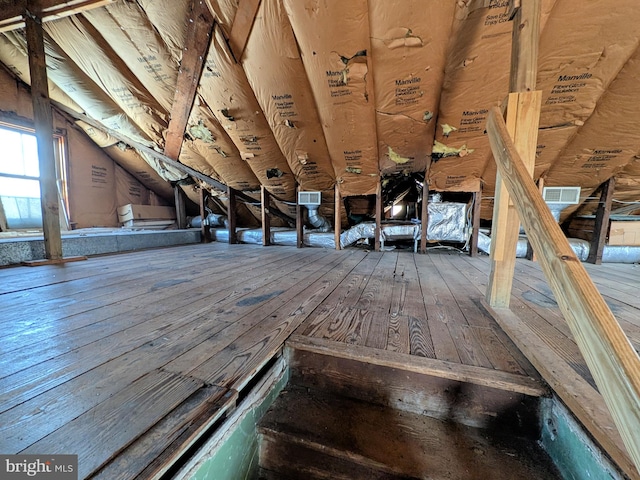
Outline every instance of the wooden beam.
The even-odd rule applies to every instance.
[[[536,260],[535,251],[534,253],[533,248],[529,240],[527,238],[527,251],[526,258],[531,261],[535,262]],[[542,194],[544,190],[544,183],[545,181],[543,177],[540,177],[537,182],[538,191],[539,191],[542,196]]]
[[[602,188],[599,204],[596,213],[595,225],[590,247],[589,255],[587,261],[598,265],[602,263],[603,252],[609,228],[609,221],[613,197],[613,192],[615,188],[615,177],[612,177],[600,187]]]
[[[569,244],[564,234],[550,212],[525,166],[511,138],[498,108],[494,106],[488,115],[487,130],[492,150],[503,179],[518,211],[552,291],[611,414],[636,467],[640,466],[640,358]]]
[[[228,219],[228,244],[237,244],[236,222],[237,218],[236,214],[237,208],[236,190],[231,187],[227,187],[228,203],[227,215]]]
[[[32,102],[33,106],[40,175],[40,191],[44,239],[45,255],[48,260],[58,260],[62,258],[62,244],[59,212],[60,206],[57,183],[56,164],[53,135],[53,118],[51,105],[49,97],[43,34],[42,22],[37,16],[30,14],[26,16],[26,34],[28,47]]]
[[[541,9],[541,0],[530,0],[521,5],[512,2],[514,14],[512,30],[511,69],[510,78],[510,92],[519,94],[522,96],[509,96],[507,110],[507,121],[512,137],[515,141],[518,151],[532,173],[535,162],[535,155],[540,112],[541,92],[534,93],[537,71],[537,62],[539,43],[539,21]],[[519,224],[518,216],[498,173],[496,177],[494,208],[492,224],[491,258],[491,273],[486,295],[487,302],[493,307],[505,307],[509,305],[515,262],[515,255],[518,238]],[[527,93],[536,95],[527,97]]]
[[[229,44],[236,60],[239,62],[242,56],[244,50],[260,5],[260,0],[240,0],[238,6],[229,36]]]
[[[428,211],[429,195],[428,172],[428,168],[425,172],[425,179],[423,185],[422,197],[421,212],[421,226],[420,249],[420,253],[426,253],[427,243],[428,219],[429,218]]]
[[[53,20],[110,4],[117,0],[74,0],[70,1],[52,0],[22,0],[6,1],[0,1],[0,32],[4,32],[14,30],[25,27],[25,14],[27,2],[33,11],[38,11],[43,22]]]
[[[503,183],[501,175],[499,171],[496,177],[496,188],[492,226],[491,251],[491,270],[486,297],[488,303],[494,307],[508,307],[510,298],[515,265],[517,243],[519,235],[520,223],[516,209]],[[513,137],[517,149],[531,176],[535,165],[535,156],[541,104],[541,90],[531,92],[513,93],[508,96],[507,117],[508,130]]]
[[[334,215],[334,235],[335,249],[340,251],[341,247],[340,241],[341,233],[341,204],[342,200],[339,187],[339,183],[337,181],[334,189],[334,198],[335,202]]]
[[[67,257],[56,259],[33,260],[25,261],[21,262],[21,265],[33,267],[37,266],[50,265],[56,265],[80,261],[84,261],[89,258],[85,256],[73,256],[71,257]]]
[[[333,357],[354,360],[367,364],[387,367],[405,371],[474,384],[534,396],[543,396],[548,394],[548,389],[533,378],[497,370],[493,370],[491,375],[487,375],[486,369],[482,367],[467,365],[424,357],[416,355],[409,355],[388,350],[380,350],[375,348],[332,341],[324,338],[317,338],[294,334],[286,341],[286,348],[291,352],[292,350],[310,352]]]
[[[380,251],[381,244],[380,240],[381,234],[382,210],[382,192],[381,181],[379,178],[376,190],[375,218],[374,248],[376,252]]]
[[[200,186],[199,193],[199,202],[201,222],[201,229],[202,241],[205,243],[210,243],[212,240],[211,235],[210,228],[206,220],[208,216],[206,206],[206,189]]]
[[[296,185],[296,242],[297,248],[302,248],[304,245],[304,230],[303,213],[302,206],[299,204],[298,199],[301,189],[300,185]]]
[[[535,90],[536,86],[540,22],[541,0],[527,0],[518,7],[513,18],[511,59],[510,82],[510,92],[523,92]]]
[[[469,251],[469,255],[473,257],[477,256],[478,252],[478,242],[480,223],[480,209],[482,197],[482,190],[473,193],[472,228]]]
[[[179,70],[174,97],[170,114],[170,119],[166,134],[164,153],[172,159],[178,159],[189,117],[196,95],[204,63],[210,43],[211,34],[214,24],[214,20],[204,0],[192,0],[188,20],[188,27]]]
[[[263,184],[261,187],[261,208],[262,230],[262,246],[271,246],[271,232],[270,215],[269,217],[270,209],[270,194]]]
[[[634,478],[635,467],[625,448],[621,437],[611,430],[616,428],[612,423],[611,415],[598,391],[579,375],[565,359],[514,313],[510,310],[505,308],[493,308],[482,301],[482,304],[541,375],[547,383],[613,460],[630,478]]]
[[[174,185],[174,200],[176,212],[176,221],[178,229],[185,229],[187,224],[186,217],[186,213],[185,196],[181,189],[179,185]]]

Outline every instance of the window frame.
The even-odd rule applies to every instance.
[[[63,212],[67,225],[69,225],[68,174],[68,148],[67,133],[66,129],[55,128],[53,132],[56,181],[59,187],[59,195],[61,199]],[[0,129],[10,130],[15,132],[32,135],[37,138],[33,121],[16,116],[0,113]],[[0,177],[17,179],[34,180],[40,181],[40,177],[12,174],[0,172]],[[0,231],[8,231],[7,222],[1,202],[0,205]]]

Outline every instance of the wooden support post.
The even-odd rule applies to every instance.
[[[375,217],[375,229],[374,248],[376,252],[380,251],[381,244],[380,239],[381,235],[382,211],[383,210],[382,203],[382,192],[381,181],[379,178],[376,190]]]
[[[423,185],[422,197],[421,214],[421,226],[420,249],[420,253],[426,253],[427,243],[428,220],[429,218],[428,212],[429,194],[429,186],[427,177],[428,173],[428,169],[425,173],[425,179]]]
[[[491,271],[486,296],[487,302],[493,307],[508,307],[510,298],[516,258],[516,250],[520,227],[520,223],[517,212],[502,181],[501,175],[498,171],[496,178],[496,191],[492,224],[491,259]],[[507,127],[509,132],[513,137],[516,147],[531,176],[535,163],[535,155],[541,103],[541,91],[514,93],[510,94],[507,110]]]
[[[176,212],[176,221],[178,229],[185,229],[187,224],[186,217],[186,212],[185,197],[180,186],[176,184],[174,187],[174,200]]]
[[[202,240],[204,243],[208,243],[212,242],[210,228],[207,222],[207,217],[208,215],[205,202],[206,202],[206,190],[201,186],[199,190],[199,197],[201,224],[201,230]]]
[[[41,202],[45,255],[48,260],[61,260],[63,255],[59,213],[60,205],[57,183],[56,162],[54,151],[53,128],[53,119],[51,105],[49,97],[44,45],[42,22],[37,12],[29,11],[25,14],[26,29],[32,97],[39,163],[40,177]],[[29,9],[33,2],[28,2]]]
[[[231,187],[227,187],[228,205],[227,211],[228,223],[228,244],[237,244],[236,223],[236,213],[237,207],[236,190]]]
[[[304,231],[303,214],[302,205],[299,204],[298,200],[299,194],[301,190],[300,185],[296,185],[296,242],[297,248],[302,248],[304,245]]]
[[[536,261],[536,256],[531,243],[528,239],[527,242],[527,251],[526,258],[531,261],[534,262]],[[542,195],[544,188],[544,178],[540,176],[537,183],[538,189],[541,195]]]
[[[477,256],[478,252],[478,242],[480,223],[480,209],[482,197],[482,191],[481,189],[478,191],[473,193],[472,221],[472,230],[471,234],[469,255],[473,257]]]
[[[615,177],[612,177],[600,187],[602,188],[599,204],[596,213],[595,225],[588,258],[587,262],[599,265],[602,263],[602,259],[603,251],[609,227],[609,220],[613,197],[613,192],[615,188]]]
[[[341,206],[342,200],[338,183],[336,182],[334,191],[335,195],[334,199],[335,201],[334,216],[334,233],[335,249],[340,251],[341,247],[340,241],[341,233]]]
[[[261,186],[261,208],[262,230],[262,246],[271,246],[271,229],[269,212],[270,208],[270,194],[264,185]]]
[[[541,103],[541,91],[534,91],[537,73],[537,61],[539,37],[539,22],[541,6],[541,0],[532,0],[525,2],[517,9],[513,23],[511,62],[510,91],[507,107],[507,128],[513,139],[517,149],[531,175],[535,164],[535,155]],[[499,171],[496,177],[495,199],[492,226],[491,257],[491,271],[486,294],[487,301],[491,307],[508,307],[510,298],[515,264],[515,256],[520,224],[516,210],[502,181]]]
[[[534,247],[544,274],[599,390],[602,395],[636,468],[640,466],[640,358],[568,242],[565,236],[538,191],[508,133],[498,108],[494,107],[488,114],[487,130],[491,148],[500,171],[519,212],[528,236]]]

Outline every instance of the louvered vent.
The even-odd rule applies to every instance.
[[[580,200],[580,187],[545,187],[543,190],[543,198],[547,204],[578,204]]]
[[[298,192],[298,204],[303,205],[321,205],[321,192],[315,191],[305,191],[303,192]]]

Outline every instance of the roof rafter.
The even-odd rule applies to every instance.
[[[225,184],[204,174],[161,153],[148,146],[136,141],[117,131],[107,127],[96,120],[82,113],[77,112],[66,106],[58,102],[51,100],[52,105],[58,110],[65,113],[75,120],[81,121],[91,126],[108,134],[116,139],[169,165],[201,181],[222,192],[226,192],[228,188]],[[278,217],[293,225],[296,220],[282,212],[273,204],[270,211],[273,215]],[[241,191],[236,191],[236,195],[240,198],[249,203],[260,202]]]
[[[239,4],[231,29],[229,36],[229,44],[235,58],[239,62],[242,56],[244,50],[256,16],[260,5],[260,0],[241,0]]]
[[[33,0],[28,2],[29,8],[35,10],[43,21],[48,21],[79,13],[87,10],[100,7],[114,2],[116,0]],[[24,17],[27,11],[27,0],[0,0],[0,33],[25,27],[25,22]]]
[[[204,0],[193,0],[190,8],[189,25],[178,76],[174,98],[170,114],[170,119],[167,131],[164,152],[170,158],[175,159],[179,156],[184,134],[195,98],[199,82],[209,46],[214,23],[214,18]]]

